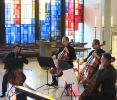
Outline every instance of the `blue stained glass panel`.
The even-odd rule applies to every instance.
[[[43,25],[42,24],[41,31],[46,31],[46,27],[47,26]]]
[[[61,31],[61,28],[57,28],[60,27],[61,23],[61,1],[59,0],[54,0],[56,1],[52,3],[53,5],[51,7],[51,29],[52,33],[51,31],[52,35],[54,35],[54,40],[58,39],[55,37],[58,37],[58,35],[61,36],[59,35],[61,34],[56,34],[56,31]]]
[[[65,5],[65,13],[68,13],[68,2],[66,2]]]
[[[35,18],[31,18],[31,24],[35,24]]]
[[[48,13],[46,13],[46,20],[50,20],[50,14]]]
[[[50,11],[50,3],[48,3],[50,2],[46,3],[46,12]]]
[[[55,5],[52,5],[51,8],[52,9],[56,11],[57,10]]]
[[[19,38],[20,34],[20,26],[19,25],[11,24],[13,25],[8,25],[4,28],[6,28],[5,32],[6,34],[6,42],[5,40],[6,44],[10,44],[13,43],[11,44],[18,43],[20,42],[20,36]]]
[[[45,39],[45,40],[49,39],[49,36],[48,32],[41,32],[41,39]]]
[[[58,27],[60,24],[61,26],[61,0],[53,0],[52,3],[48,2],[45,2],[45,12],[42,12],[45,13],[46,17],[45,20],[43,20],[39,19],[40,25],[40,30],[41,36],[40,34],[41,38],[39,39],[43,39],[48,40],[50,37],[50,32],[52,37],[54,35],[55,38],[57,34],[54,33],[57,31],[57,28],[59,29],[60,32],[61,30],[61,28],[59,28]],[[41,15],[43,13],[38,13]]]
[[[43,12],[45,15],[45,20],[39,19],[40,23],[40,31],[41,35],[40,33],[40,39],[49,39],[49,36],[48,38],[50,31],[50,2],[45,2],[45,12]],[[41,15],[43,13],[38,13]],[[40,9],[39,8],[39,10],[40,10]]]
[[[26,4],[23,0],[16,0],[10,2],[9,0],[6,0],[5,5],[5,33],[6,41],[5,39],[6,44],[22,43],[35,43],[35,17],[34,13],[35,11],[34,7],[35,9],[34,5],[35,7],[34,3],[35,1],[33,0],[29,2],[31,3],[32,1],[32,5],[31,5],[27,3]],[[27,7],[27,6],[31,6],[32,8],[29,13],[33,14],[32,15],[27,17],[25,14],[25,18],[26,16],[25,20],[22,17],[24,13],[22,13],[22,9],[20,7],[22,6],[20,5],[21,3],[23,5]],[[21,12],[22,15],[20,15],[20,10]],[[23,22],[24,23],[21,23],[19,22]],[[20,3],[19,5],[19,1],[20,1]],[[25,3],[25,5],[23,4]],[[23,21],[21,20],[23,19]],[[30,23],[31,21],[31,25]],[[25,10],[26,12],[26,9]],[[11,15],[12,14],[14,15]],[[28,20],[30,21],[27,21]]]
[[[22,41],[22,43],[34,43],[35,41],[35,34],[34,36],[35,32],[34,29],[34,25],[30,24],[25,25],[27,24],[22,24],[21,27],[21,31],[22,35],[21,33]]]

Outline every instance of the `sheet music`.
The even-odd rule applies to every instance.
[[[68,84],[72,84],[78,81],[77,80],[77,79],[73,69],[67,69],[69,70],[65,70],[64,69],[63,74],[67,83]]]

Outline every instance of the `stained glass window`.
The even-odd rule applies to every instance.
[[[53,40],[60,40],[61,34],[61,0],[51,0],[51,36]]]
[[[40,27],[39,25],[40,29],[40,35],[41,39],[45,39],[45,40],[49,39],[50,33],[50,0],[39,0],[39,19]]]
[[[69,39],[74,41],[75,42],[83,42],[83,0],[66,0],[65,5],[65,35],[69,37]]]
[[[34,43],[35,41],[35,29],[34,31],[35,23],[35,0],[5,0],[5,34],[6,38],[5,42],[6,44],[23,43]]]
[[[63,31],[61,32],[61,25],[64,25],[64,20],[65,20],[65,29],[65,35],[69,37],[70,40],[73,39],[73,41],[78,42],[83,42],[83,0],[38,0],[39,4],[35,4],[35,0],[5,0],[5,42],[6,44],[23,43],[35,43],[35,7],[36,5],[36,8],[40,8],[36,11],[39,11],[39,13],[36,13],[36,15],[39,14],[39,27],[39,37],[40,39],[51,40],[60,40],[61,42],[61,33],[64,33]],[[64,19],[63,16],[61,16],[61,11],[64,10],[64,9],[60,9],[64,6],[65,8],[65,17]],[[65,4],[65,5],[62,4],[66,3]],[[62,20],[63,22],[60,21]],[[64,30],[63,28],[62,30]],[[62,3],[63,2],[65,3]]]
[[[65,32],[67,36],[69,36],[70,39],[73,38],[74,30],[74,15],[75,17],[74,12],[74,0],[66,0],[65,5],[66,3],[65,10],[66,8],[65,13],[65,28],[66,32]]]
[[[61,26],[60,28],[61,24],[61,0],[39,0],[39,19],[40,27],[39,25],[40,29],[40,39],[50,40],[50,37],[53,41],[54,40],[60,39],[59,38],[61,35]]]
[[[5,0],[5,30],[6,36],[5,34],[6,38],[6,43],[19,43],[20,41],[20,5],[19,0]]]
[[[21,0],[21,37],[22,41],[21,39],[22,43],[34,43],[35,41],[35,1],[33,0],[34,1],[30,0]]]

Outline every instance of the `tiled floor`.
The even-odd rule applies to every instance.
[[[24,65],[24,73],[26,74],[27,78],[26,82],[25,82],[28,86],[29,87],[43,94],[45,94],[50,96],[54,99],[52,100],[71,100],[71,96],[66,96],[66,94],[64,93],[62,98],[59,97],[61,96],[64,89],[65,83],[65,81],[64,76],[63,76],[59,78],[58,77],[59,85],[57,90],[57,88],[49,87],[53,89],[49,89],[49,91],[46,85],[39,89],[36,89],[39,87],[47,83],[47,71],[41,68],[38,63],[36,59],[29,59],[29,63],[28,65]],[[78,94],[79,96],[81,92],[82,94],[83,88],[81,84],[78,85],[78,82],[74,82],[74,83],[73,87],[75,92],[76,92],[76,97],[77,98],[73,97],[73,100],[77,100],[78,96]],[[1,90],[1,85],[2,77],[4,72],[3,65],[4,67],[3,63],[0,63],[0,92]],[[51,83],[51,76],[49,70],[48,73],[48,83]],[[78,65],[77,62],[74,62],[74,64],[77,68]],[[0,100],[5,100],[8,98],[4,97],[6,98],[1,98]],[[32,100],[34,99],[28,98],[28,100]],[[14,100],[13,98],[12,100]],[[77,75],[77,72],[76,73]]]
[[[37,61],[33,61],[30,63],[30,67],[28,66],[25,67],[28,69],[28,68],[31,69],[31,66],[35,65],[34,67],[36,68],[32,70],[33,71],[25,70],[27,74],[26,75],[28,76],[28,80],[27,78],[26,83],[30,86],[28,87],[32,87],[35,91],[36,89],[37,88],[47,83],[47,74],[46,70],[41,69]],[[47,90],[43,90],[48,88],[46,87],[48,86],[45,86],[37,90],[38,91],[44,94],[52,96],[54,99],[55,100],[60,99],[61,94],[64,89],[65,80],[63,75],[62,77],[58,78],[59,84],[59,85],[58,89],[54,88],[55,89],[49,89],[49,91]],[[74,87],[78,88],[78,86],[79,86],[79,90],[78,91],[80,92],[78,92],[79,94],[76,95],[79,95],[80,93],[81,91],[82,93],[83,88],[82,90],[83,87],[79,85],[78,85],[78,83],[75,83]],[[61,98],[61,100],[70,100],[70,99],[69,95],[68,97],[64,96],[66,97]],[[48,83],[51,83],[51,77],[49,73],[48,76],[49,74],[48,78],[48,80],[49,78]],[[74,64],[77,66],[77,63]],[[35,80],[35,81],[31,81],[31,80]],[[36,81],[36,83],[34,82]],[[51,88],[53,88],[52,86]],[[36,73],[38,74],[35,74]]]

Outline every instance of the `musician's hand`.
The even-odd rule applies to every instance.
[[[102,70],[105,68],[104,64],[102,62],[99,66],[99,69]]]
[[[56,59],[56,55],[54,55],[53,54],[52,59]]]
[[[18,58],[22,58],[22,56],[18,56]]]
[[[100,59],[100,57],[94,52],[93,51],[92,55],[97,58]]]
[[[82,65],[84,62],[84,60],[80,62],[79,65]]]
[[[64,50],[68,53],[69,53],[67,46],[66,48],[65,46]]]
[[[94,51],[92,54],[95,58],[97,55]]]

